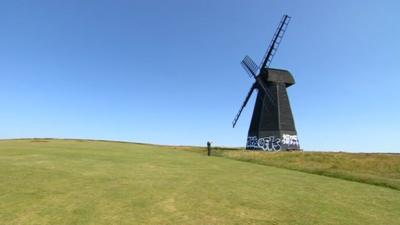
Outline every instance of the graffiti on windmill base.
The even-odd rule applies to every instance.
[[[296,135],[283,134],[281,139],[280,138],[273,136],[259,138],[256,136],[252,136],[248,137],[246,147],[248,149],[258,150],[269,151],[279,151],[282,149],[298,149],[299,147],[299,143],[298,139]]]
[[[278,138],[274,136],[265,137],[261,138],[257,138],[257,136],[248,137],[248,138],[246,147],[249,149],[260,149],[264,151],[279,151],[281,148],[281,140]]]
[[[297,135],[294,135],[284,134],[282,135],[282,139],[281,141],[283,145],[291,146],[293,147],[297,147],[297,148],[299,147],[299,143]]]

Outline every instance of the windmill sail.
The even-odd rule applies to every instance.
[[[249,56],[247,56],[242,60],[241,64],[250,77],[253,77],[256,81],[258,85],[258,88],[262,89],[262,90],[266,95],[270,101],[271,102],[274,104],[275,104],[275,100],[272,93],[271,92],[267,87],[265,87],[264,83],[261,78],[260,76],[257,76],[257,72],[259,72],[259,68]]]
[[[260,66],[261,69],[266,68],[268,68],[280,44],[291,18],[287,15],[284,15],[281,20],[276,31],[264,56],[262,62]]]
[[[232,123],[232,124],[234,128],[243,110],[247,104],[247,103],[251,96],[255,88],[255,84],[253,84],[244,101],[239,111],[235,117]]]
[[[245,56],[245,57],[241,62],[242,67],[244,68],[250,77],[255,77],[258,73],[259,68],[258,67],[257,65],[249,56]]]

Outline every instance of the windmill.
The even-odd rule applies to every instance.
[[[270,68],[269,66],[282,40],[284,34],[291,19],[288,15],[284,15],[281,20],[259,67],[248,55],[240,63],[252,79],[253,77],[255,81],[251,87],[239,111],[232,122],[234,128],[243,110],[247,104],[253,92],[257,89],[257,96],[250,125],[247,140],[246,149],[253,150],[275,151],[286,150],[300,150],[297,134],[286,88],[294,84],[294,79],[290,72],[286,70]]]

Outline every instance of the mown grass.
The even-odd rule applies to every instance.
[[[0,141],[0,225],[89,224],[93,225],[114,224],[295,224],[400,224],[400,191],[382,187],[300,172],[233,160],[222,157],[208,157],[203,154],[179,150],[180,148],[113,142],[74,140],[45,140],[37,139]]]
[[[300,171],[315,174],[322,175],[382,186],[400,190],[400,154],[359,153],[327,152],[273,152],[251,151],[230,149],[216,148],[214,155],[233,159],[243,161],[251,162],[264,165]]]

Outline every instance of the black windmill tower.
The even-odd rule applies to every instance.
[[[286,88],[294,84],[294,79],[290,72],[286,70],[270,68],[269,66],[279,46],[291,18],[287,15],[284,15],[278,26],[267,51],[259,67],[248,55],[242,60],[241,64],[246,71],[255,81],[245,99],[239,111],[233,121],[234,128],[240,116],[242,111],[246,105],[254,90],[258,91],[255,105],[248,134],[246,149],[253,150],[275,151],[286,150],[298,150],[300,149],[292,113]]]

